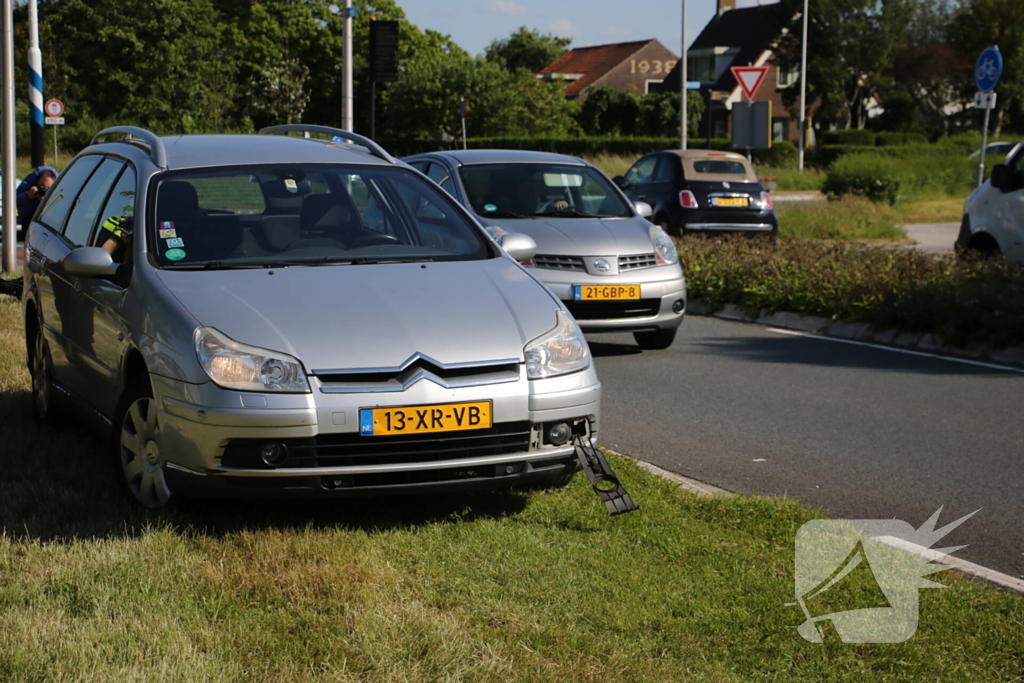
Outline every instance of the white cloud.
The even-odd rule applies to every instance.
[[[487,0],[484,6],[485,10],[491,13],[503,16],[516,17],[521,16],[525,16],[529,13],[526,8],[520,5],[514,0]]]
[[[556,36],[574,38],[578,37],[579,32],[576,26],[570,21],[566,19],[561,19],[551,22],[548,26],[548,30]]]

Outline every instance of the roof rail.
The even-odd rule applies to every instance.
[[[131,126],[117,126],[102,130],[93,137],[91,144],[96,144],[107,142],[106,137],[113,135],[125,135],[122,141],[132,144],[137,141],[148,144],[150,157],[155,164],[162,169],[167,169],[167,162],[165,148],[160,138],[152,132],[142,128]]]
[[[344,130],[325,126],[302,124],[287,124],[263,128],[257,132],[264,135],[293,132],[314,133],[335,136],[354,143],[367,149],[370,154],[392,164],[397,163],[396,159],[374,141],[366,137]]]

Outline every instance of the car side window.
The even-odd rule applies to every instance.
[[[64,234],[69,241],[76,246],[82,246],[87,244],[100,210],[107,198],[109,192],[124,165],[123,161],[112,158],[105,158],[90,178],[74,203],[68,219]]]
[[[103,159],[103,155],[89,155],[80,158],[72,163],[61,175],[52,188],[48,191],[45,203],[38,213],[36,220],[54,230],[59,231],[63,228],[64,222],[82,188],[93,172]]]
[[[434,162],[428,167],[427,175],[443,189],[451,195],[454,195],[450,174],[447,168],[441,164]]]
[[[423,160],[412,161],[408,162],[410,166],[421,172],[425,172],[425,168],[428,162]]]
[[[134,227],[134,209],[136,190],[136,174],[134,169],[129,163],[118,179],[100,215],[100,230],[97,234],[95,246],[103,246],[100,240],[104,240],[103,228],[112,219],[117,220],[122,219]],[[127,249],[117,250],[113,255],[114,261],[121,262],[127,257]]]
[[[666,155],[659,158],[653,178],[651,182],[671,182],[673,179],[673,157],[672,157]]]
[[[630,168],[625,177],[625,184],[630,186],[651,183],[657,161],[657,157],[651,156],[640,160]]]

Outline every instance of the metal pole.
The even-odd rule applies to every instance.
[[[372,139],[376,139],[376,80],[371,75],[370,90],[371,88],[370,96],[371,94],[370,138]]]
[[[53,164],[54,168],[58,168],[58,153],[57,130],[58,126],[52,126],[53,132],[53,148],[54,152],[53,157]]]
[[[14,82],[13,18],[11,0],[1,0],[0,10],[3,14],[2,21],[2,62],[0,78],[2,82],[2,103],[0,103],[0,146],[2,146],[2,185],[4,197],[2,219],[4,240],[3,247],[2,270],[8,272],[16,271],[16,201],[14,180],[16,172],[15,159]]]
[[[686,18],[687,0],[682,0],[682,45],[680,63],[680,73],[681,77],[680,90],[681,99],[680,103],[681,115],[681,150],[687,150],[687,85],[688,80],[687,57]]]
[[[804,158],[807,133],[806,106],[807,47],[808,39],[808,0],[804,0],[801,54],[801,74],[800,79],[801,83],[799,120],[798,171],[802,173],[804,169]]]
[[[343,114],[342,128],[349,131],[353,131],[353,121],[352,38],[353,25],[352,14],[352,0],[344,0],[343,41],[343,59],[344,63],[343,74],[343,102],[342,106]]]
[[[985,108],[982,140],[980,150],[978,167],[977,172],[976,186],[980,187],[983,182],[985,163],[985,151],[987,144],[987,132],[989,123],[990,109]]]
[[[29,83],[29,95],[31,155],[33,168],[44,164],[45,137],[43,111],[42,54],[39,45],[37,0],[29,0],[29,40],[30,44],[28,52],[29,71],[28,75]]]

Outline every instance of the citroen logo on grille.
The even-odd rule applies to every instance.
[[[594,261],[593,265],[596,270],[602,272],[606,272],[610,270],[611,266],[607,260],[603,258],[599,258]]]

